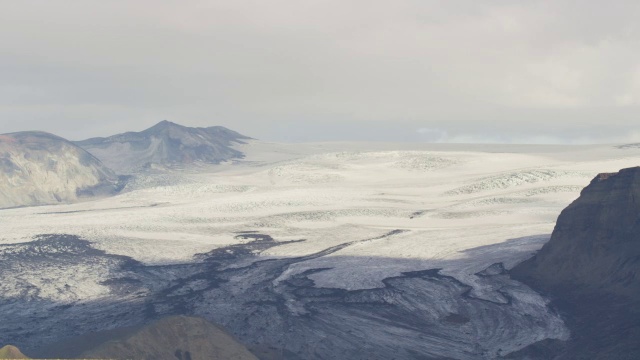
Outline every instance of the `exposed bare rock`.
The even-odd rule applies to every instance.
[[[64,139],[44,132],[20,132],[0,135],[0,208],[73,202],[83,197],[111,195],[120,190],[123,185],[123,181],[97,159],[79,147]]]
[[[113,169],[122,173],[134,172],[142,168],[167,167],[174,167],[197,163],[215,164],[232,159],[238,159],[243,157],[242,153],[232,148],[233,143],[240,143],[250,138],[220,126],[201,128],[194,128],[182,126],[165,120],[148,129],[141,132],[129,132],[104,138],[94,138],[78,142],[77,144],[87,150]]]
[[[562,212],[559,217],[551,239],[535,257],[519,265],[513,272],[547,289],[572,287],[590,291],[605,291],[635,297],[640,295],[640,167],[625,169],[613,174],[600,174],[581,192],[581,196]]]
[[[552,296],[555,304],[564,314],[572,333],[572,339],[559,357],[569,359],[640,359],[640,314],[638,310],[640,303],[640,167],[622,169],[619,173],[600,174],[581,192],[581,196],[562,212],[550,240],[537,255],[512,269],[512,276]]]

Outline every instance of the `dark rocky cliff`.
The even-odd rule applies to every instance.
[[[520,264],[510,271],[512,276],[549,295],[554,301],[555,306],[563,313],[572,332],[572,339],[559,357],[570,359],[640,359],[640,171],[640,167],[621,170],[617,173],[598,175],[581,193],[580,197],[564,210],[559,217],[551,238],[536,256]]]
[[[516,267],[513,273],[547,290],[572,288],[581,291],[609,292],[634,297],[640,296],[640,237],[640,167],[621,170],[614,174],[600,174],[582,191],[581,196],[562,212],[559,217],[551,239],[536,256]]]

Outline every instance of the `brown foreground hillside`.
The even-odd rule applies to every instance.
[[[182,316],[171,316],[146,326],[111,330],[75,338],[39,351],[38,356],[49,358],[81,358],[104,359],[171,360],[257,360],[257,358],[223,329],[201,318]]]
[[[21,353],[21,352],[17,347],[9,345],[5,346],[0,349],[0,359],[29,359],[28,357]]]

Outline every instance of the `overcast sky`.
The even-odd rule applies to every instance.
[[[564,0],[543,1],[369,0],[175,0],[0,0],[0,133],[25,130],[45,130],[74,140],[132,130],[139,131],[164,119],[190,126],[222,125],[259,139],[279,141],[341,140],[460,142],[572,143],[640,141],[640,1]]]

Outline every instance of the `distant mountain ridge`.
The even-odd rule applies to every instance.
[[[234,159],[241,159],[245,155],[231,147],[235,143],[243,143],[251,138],[220,126],[201,128],[187,127],[164,120],[152,127],[140,132],[128,132],[104,138],[93,138],[75,143],[95,156],[111,168],[122,173],[129,173],[141,169],[155,166],[164,167],[171,167],[192,164],[196,162],[214,164]]]
[[[124,184],[123,178],[119,177],[96,158],[81,148],[62,138],[45,132],[30,131],[6,134],[0,135],[0,208],[52,204],[76,201],[82,197],[103,196],[112,195],[121,190]]]

